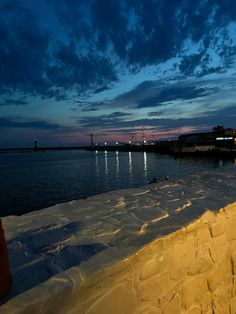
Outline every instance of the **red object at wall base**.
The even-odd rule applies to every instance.
[[[9,269],[9,262],[8,257],[7,248],[5,240],[4,232],[2,226],[1,219],[0,221],[0,298],[1,298],[8,293],[11,287],[11,277]]]

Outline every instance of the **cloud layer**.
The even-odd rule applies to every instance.
[[[29,5],[29,1],[3,0],[1,6],[0,26],[1,31],[0,68],[1,93],[15,90],[48,98],[54,97],[58,100],[64,99],[71,90],[79,94],[90,88],[103,88],[106,83],[118,80],[121,63],[126,70],[137,71],[143,66],[153,64],[158,64],[176,56],[180,56],[179,70],[184,75],[192,75],[197,66],[201,66],[198,74],[220,71],[235,54],[235,48],[230,41],[229,32],[225,31],[220,38],[216,38],[216,31],[228,26],[230,22],[235,21],[236,1],[194,1],[155,0],[143,1],[124,0],[120,1],[104,0],[78,1],[44,1],[38,5],[41,12],[48,10],[63,32],[53,31],[50,24],[46,27],[42,27],[43,21],[41,15],[36,15],[35,8]],[[202,41],[197,51],[189,55],[184,53],[183,49],[186,39],[190,41],[193,45]],[[214,65],[209,52],[209,48],[214,49],[221,61],[221,65]]]
[[[117,134],[126,130],[127,126],[140,128],[141,124],[157,128],[176,128],[182,125],[208,127],[221,122],[234,124],[229,115],[229,108],[233,109],[236,47],[236,2],[232,0],[187,0],[123,0],[119,1],[109,0],[45,0],[34,2],[27,0],[2,0],[0,7],[0,92],[1,128],[22,127],[15,116],[26,122],[23,127],[37,129],[41,127],[47,130],[49,125],[54,126],[71,127],[71,133],[78,126],[81,132],[95,128],[102,132],[102,128],[109,128],[115,126]]]

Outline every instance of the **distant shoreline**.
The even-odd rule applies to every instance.
[[[84,150],[88,147],[82,146],[78,146],[74,147],[49,147],[31,148],[0,148],[0,153],[5,153],[20,152],[24,152],[22,153],[29,152],[39,152],[50,151],[67,150]]]
[[[110,145],[106,146],[102,145],[94,146],[85,146],[63,147],[49,147],[27,148],[0,148],[0,153],[31,153],[51,151],[68,151],[75,150],[98,151],[102,151],[135,152],[151,152],[170,155],[176,157],[199,157],[218,158],[222,158],[229,159],[236,158],[236,152],[235,148],[216,148],[211,150],[195,151],[174,151],[172,145],[139,145],[141,146],[132,145],[126,144],[128,145]]]

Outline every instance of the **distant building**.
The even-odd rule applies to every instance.
[[[179,139],[179,144],[182,146],[204,146],[225,147],[231,147],[236,145],[236,129],[227,128],[226,130],[223,126],[217,126],[212,129],[212,132],[196,133],[195,133],[180,135],[178,141]]]

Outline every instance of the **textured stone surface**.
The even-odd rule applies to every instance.
[[[227,239],[225,233],[220,235],[216,238],[213,238],[211,244],[209,251],[213,261],[216,263],[218,261],[225,255],[229,247],[229,244]]]
[[[91,306],[86,312],[87,314],[91,314],[104,313],[104,309],[108,313],[118,314],[123,313],[131,313],[134,308],[135,308],[137,301],[136,302],[136,297],[132,290],[128,289],[129,288],[125,285],[120,285],[116,286],[106,293]],[[117,303],[116,303],[114,307],[114,300],[118,300],[117,299],[121,301]]]
[[[180,294],[176,294],[171,301],[164,306],[163,310],[163,314],[176,313],[180,313],[181,311],[181,299],[179,295]]]
[[[184,309],[187,309],[191,307],[191,305],[196,304],[201,304],[201,302],[205,294],[208,290],[207,283],[205,277],[197,275],[195,277],[191,277],[191,279],[184,284],[183,286],[182,293],[183,305]]]
[[[231,218],[235,218],[233,217],[230,217],[231,219],[229,219],[228,223],[226,225],[226,235],[228,240],[236,240],[236,231],[235,224],[235,219],[234,220]]]
[[[231,298],[230,303],[230,308],[231,312],[229,313],[234,314],[236,314],[236,296],[235,296]]]
[[[190,309],[186,311],[185,314],[202,314],[202,312],[201,307],[197,305],[193,305],[193,306],[190,307],[192,308],[188,308]]]
[[[163,239],[158,239],[139,251],[135,256],[136,258],[134,263],[134,257],[130,257],[128,263],[132,265],[131,280],[135,288],[134,292],[137,299],[137,305],[130,312],[126,310],[122,313],[135,313],[190,314],[213,313],[217,314],[232,313],[236,313],[235,274],[236,270],[235,233],[232,226],[236,224],[236,219],[234,213],[236,210],[236,202],[234,204],[224,209],[221,213],[215,214],[208,211],[198,220],[190,226],[167,236]],[[87,297],[96,292],[92,289],[86,291]],[[86,313],[85,308],[81,307],[81,313]],[[117,280],[122,280],[122,275],[119,274]],[[109,313],[103,305],[104,313]],[[95,313],[103,313],[99,311]]]
[[[208,212],[192,224],[164,237],[155,240],[124,260],[87,277],[81,277],[81,287],[75,287],[67,296],[71,303],[67,302],[66,306],[61,306],[59,311],[57,307],[44,313],[59,313],[102,314],[119,313],[126,314],[228,314],[236,314],[236,203],[233,203],[216,214]],[[4,307],[0,308],[0,313],[20,313],[17,309],[17,301],[21,301],[20,296],[11,304],[11,308]],[[34,293],[31,297],[37,297],[37,288]],[[51,305],[45,302],[49,310]],[[23,313],[29,313],[29,307]],[[39,304],[34,309],[40,310]],[[73,287],[73,281],[69,284]],[[65,280],[64,276],[61,280]]]
[[[217,237],[222,234],[224,233],[224,229],[222,224],[219,222],[214,223],[212,224],[210,229],[211,233],[212,238],[213,237]]]
[[[195,275],[203,273],[207,271],[212,268],[213,264],[213,261],[210,253],[209,246],[210,245],[203,245],[200,243],[195,251],[195,255],[191,263],[189,263],[188,268],[188,275]]]

